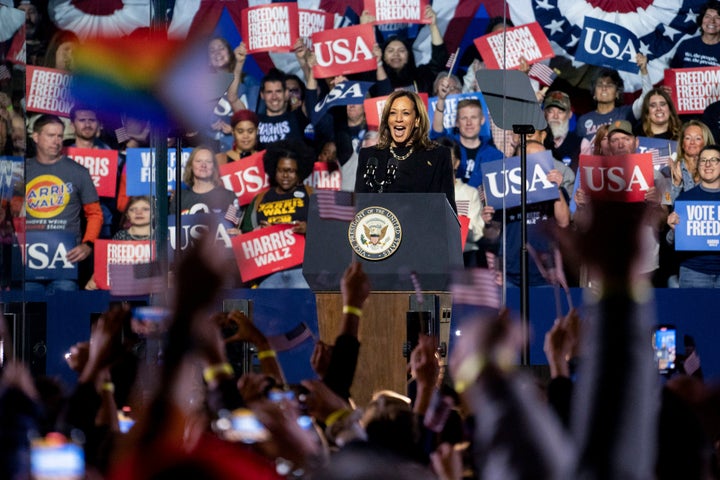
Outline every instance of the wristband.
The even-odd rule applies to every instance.
[[[115,389],[114,383],[110,382],[104,382],[101,386],[101,391],[105,392],[114,393]]]
[[[341,420],[349,416],[352,412],[351,410],[342,408],[337,410],[333,412],[326,418],[325,423],[326,426],[329,427]]]
[[[343,314],[351,314],[356,316],[361,319],[363,313],[361,308],[360,310],[360,308],[348,305],[344,305],[342,310]]]
[[[444,113],[445,109],[441,109],[436,107],[435,110],[436,111],[442,113]]]
[[[93,249],[94,243],[93,241],[87,240],[82,243]]]
[[[210,383],[216,380],[219,375],[225,374],[231,377],[234,373],[232,366],[228,363],[220,363],[222,364],[217,364],[206,367],[203,371],[203,377],[206,383]]]
[[[257,357],[259,360],[263,360],[269,358],[276,358],[276,353],[274,350],[268,349],[270,350],[264,350],[260,351],[257,353]]]

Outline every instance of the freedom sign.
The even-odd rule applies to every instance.
[[[305,239],[304,235],[292,233],[292,225],[274,225],[262,228],[232,238],[232,247],[243,283],[260,277],[291,268],[302,264],[304,257]]]
[[[617,24],[586,16],[584,20],[584,26],[575,55],[575,60],[593,65],[634,73],[639,73],[639,68],[636,62],[636,55],[640,48],[640,42],[633,32]]]
[[[72,232],[57,230],[47,230],[43,231],[27,231],[24,244],[25,280],[52,280],[65,279],[76,280],[78,272],[77,263],[73,263],[67,260],[67,252],[74,248],[77,242],[76,235]]]
[[[263,160],[264,150],[244,158],[220,166],[219,172],[224,188],[233,191],[237,196],[239,205],[242,206],[249,204],[258,193],[269,186],[269,180],[264,170]]]
[[[677,69],[665,69],[664,85],[671,87],[671,96],[679,114],[701,114],[709,104],[720,100],[720,67],[711,67]]]
[[[349,27],[319,32],[312,34],[313,48],[317,62],[313,67],[313,75],[317,78],[326,78],[354,73],[376,70],[377,62],[372,50],[376,41],[373,27],[370,23]]]
[[[377,129],[379,126],[385,104],[389,96],[374,97],[365,99],[363,103],[366,118],[366,122],[369,128]],[[428,94],[423,92],[418,93],[418,94],[427,108],[428,102]]]
[[[154,150],[149,148],[129,148],[126,152],[126,193],[128,196],[147,195],[155,195],[155,184],[156,180],[155,175],[156,170]],[[175,149],[168,149],[167,177],[168,185],[168,194],[175,189],[176,163],[176,153]],[[183,149],[180,168],[183,170],[193,149]]]
[[[122,264],[146,264],[151,262],[155,256],[155,241],[140,241],[99,240],[95,241],[94,256],[94,276],[95,282],[98,288],[104,290],[109,290],[111,286],[109,271],[109,265]]]
[[[329,109],[336,106],[343,106],[353,104],[363,104],[365,97],[373,83],[371,82],[343,82],[338,84],[319,102],[315,105],[314,110],[318,115],[319,118],[326,114]]]
[[[650,187],[654,186],[654,175],[651,153],[640,153],[627,155],[609,156],[580,155],[579,159],[578,174],[580,178],[580,187],[592,197],[609,201],[642,202],[646,193]]]
[[[421,23],[430,24],[431,22],[429,18],[425,18],[424,12],[428,4],[428,0],[364,0],[364,10],[368,11],[371,15],[375,17],[375,24],[394,24],[399,23],[406,24],[410,23],[423,24]]]
[[[291,52],[299,36],[298,13],[297,3],[273,3],[243,9],[241,13],[242,19],[242,36],[247,47],[248,54],[260,52]]]
[[[474,43],[484,61],[488,69],[517,69],[520,65],[520,58],[524,57],[528,64],[531,64],[554,57],[554,51],[541,27],[536,21],[522,26],[509,28],[504,31],[489,34],[475,39]]]
[[[328,13],[323,11],[304,9],[298,9],[299,16],[298,20],[299,24],[299,35],[301,38],[310,40],[314,33],[332,29],[334,21],[334,14]],[[310,43],[307,48],[312,48],[312,44]]]
[[[117,150],[103,149],[89,149],[73,147],[66,148],[66,155],[78,163],[86,167],[90,173],[99,196],[104,197],[116,197],[118,154]]]
[[[521,197],[520,156],[487,162],[481,164],[483,183],[487,205],[494,207],[496,210],[507,209],[521,205]],[[559,198],[559,191],[558,186],[547,179],[547,174],[555,168],[552,154],[549,150],[527,155],[526,185],[527,199],[527,204],[532,204]]]
[[[70,87],[71,75],[66,72],[49,68],[27,65],[26,80],[26,108],[28,111],[58,115],[64,117],[69,117],[69,114],[74,104],[70,94]]]
[[[675,209],[681,220],[675,227],[675,249],[679,251],[720,251],[720,201],[684,201],[680,200],[675,202]]]

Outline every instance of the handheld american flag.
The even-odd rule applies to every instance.
[[[150,294],[163,292],[167,287],[167,282],[158,262],[150,262],[152,263],[134,264],[112,264],[108,266],[109,270],[110,284],[110,294],[116,296],[133,296]]]

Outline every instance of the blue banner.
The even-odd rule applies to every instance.
[[[314,110],[318,119],[325,115],[330,108],[338,106],[342,106],[354,104],[358,104],[362,105],[368,91],[373,84],[372,82],[344,82],[337,85],[319,102],[315,105]]]
[[[489,111],[482,94],[480,91],[465,93],[447,95],[445,102],[445,108],[443,118],[444,135],[449,136],[453,136],[456,127],[457,109],[458,102],[463,99],[474,98],[480,101],[485,121],[481,127],[480,132],[480,138],[489,139],[491,138],[490,122]],[[430,97],[428,100],[428,112],[431,123],[434,116],[435,109],[438,101],[438,97]],[[432,137],[442,136],[442,134],[433,133]]]
[[[640,42],[633,32],[617,24],[586,16],[574,60],[598,66],[611,68],[632,73],[639,73],[639,68],[636,62],[636,55],[640,48]]]
[[[74,248],[77,242],[76,235],[72,232],[57,230],[46,230],[44,231],[27,231],[25,247],[25,279],[29,281],[42,280],[52,280],[65,279],[76,280],[78,274],[77,263],[73,263],[67,260],[67,252]]]
[[[505,198],[505,208],[509,209],[520,205],[521,196],[520,157],[513,157],[503,160],[497,160],[481,164],[484,190],[487,204],[500,211],[503,207],[503,198]],[[532,204],[559,198],[559,186],[547,180],[547,173],[555,168],[552,153],[547,151],[527,155],[526,183],[527,187],[527,204]]]
[[[675,212],[680,216],[680,221],[675,227],[675,249],[679,251],[720,251],[720,200],[716,202],[708,201],[675,201]]]
[[[126,155],[126,171],[127,177],[126,192],[127,196],[149,195],[155,196],[156,167],[153,149],[147,148],[128,148]],[[167,174],[168,188],[168,192],[175,190],[175,179],[176,157],[174,149],[168,149],[168,156]],[[181,167],[184,168],[192,149],[183,149]]]
[[[17,195],[22,196],[24,191],[23,181],[24,167],[24,158],[13,156],[0,156],[0,199],[10,201],[14,191]],[[15,192],[16,187],[18,192]]]
[[[233,235],[227,231],[232,227],[230,222],[224,218],[224,214],[206,213],[200,213],[196,214],[181,215],[181,231],[180,250],[186,250],[188,246],[195,244],[203,235],[208,234],[214,238],[218,248],[225,247],[225,253],[229,258],[233,258],[233,265],[235,265],[232,250],[231,238]],[[176,215],[168,215],[168,247],[169,261],[173,261],[176,241]]]

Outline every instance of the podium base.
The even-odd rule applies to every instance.
[[[410,305],[414,292],[378,292],[374,291],[365,303],[359,327],[360,352],[355,376],[351,390],[352,397],[358,405],[364,406],[369,402],[374,392],[384,389],[389,389],[407,395],[407,359],[403,355],[403,346],[407,339],[407,328],[406,313],[411,310]],[[333,344],[338,334],[342,320],[342,295],[336,292],[316,293],[316,300],[320,338],[326,343]],[[438,300],[440,342],[449,343],[451,297],[448,292],[423,292],[425,296],[434,294]]]

